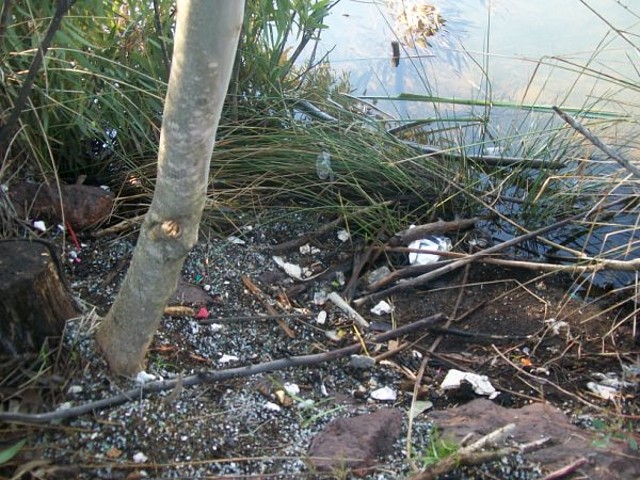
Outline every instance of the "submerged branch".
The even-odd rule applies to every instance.
[[[579,122],[556,106],[552,108],[563,120],[582,135],[588,139],[591,143],[634,175],[635,177],[640,178],[640,169],[639,169],[621,155],[602,142],[602,141]]]

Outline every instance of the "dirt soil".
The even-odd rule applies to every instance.
[[[65,260],[67,280],[88,314],[68,322],[62,347],[30,357],[5,359],[1,367],[0,397],[3,411],[33,414],[57,411],[132,392],[139,394],[81,414],[39,424],[0,421],[0,452],[23,438],[27,442],[17,455],[0,467],[0,478],[412,478],[434,459],[434,446],[449,433],[459,443],[467,432],[477,438],[514,420],[516,432],[499,442],[500,447],[526,444],[521,431],[535,429],[518,420],[532,415],[507,415],[504,411],[533,406],[553,409],[555,431],[541,427],[536,436],[549,436],[552,442],[530,454],[511,451],[505,457],[473,466],[457,466],[437,478],[528,478],[640,478],[634,465],[640,465],[640,409],[637,398],[640,349],[634,337],[635,317],[612,296],[607,304],[582,299],[569,277],[474,263],[428,285],[386,297],[394,311],[379,316],[371,313],[368,301],[356,309],[372,325],[368,331],[325,297],[332,291],[342,293],[352,278],[354,260],[370,247],[357,240],[337,238],[341,226],[313,235],[328,220],[294,215],[270,219],[245,218],[233,237],[219,238],[204,234],[187,259],[173,306],[189,307],[165,316],[148,355],[148,381],[171,380],[173,388],[147,393],[132,380],[112,377],[94,347],[92,331],[113,300],[131,257],[134,235],[103,239],[83,238],[80,252],[67,242]],[[365,415],[389,407],[403,413],[399,437],[386,439],[387,453],[355,471],[339,461],[320,469],[308,451],[313,440],[333,419]],[[348,355],[319,364],[280,369],[248,376],[238,372],[222,380],[208,381],[205,372],[323,353],[353,344],[439,313],[448,319],[385,342],[367,343],[366,354],[376,360],[364,367]],[[453,390],[440,387],[451,368],[486,376],[499,394],[477,412],[466,416],[456,410],[482,398],[467,381]],[[355,300],[366,293],[366,276],[384,264],[395,271],[407,265],[406,254],[391,253],[372,260],[356,276]],[[273,261],[274,254],[292,264],[309,269],[310,278],[295,280]],[[604,399],[587,387],[608,379],[628,382]],[[582,448],[567,449],[565,441],[580,434]],[[454,250],[466,251],[462,236],[453,238]],[[425,409],[408,421],[412,404]],[[488,424],[478,426],[485,410],[492,415]],[[544,477],[566,466],[561,476]],[[75,263],[69,251],[74,250],[81,261]],[[450,412],[449,419],[432,413]]]

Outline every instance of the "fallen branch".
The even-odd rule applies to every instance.
[[[344,217],[340,217],[322,226],[316,231],[304,234],[297,238],[275,245],[270,245],[269,248],[273,253],[280,252],[285,252],[303,245],[313,240],[317,237],[333,230],[340,226],[344,221]]]
[[[515,428],[515,424],[512,423],[500,428],[483,437],[471,445],[467,446],[429,466],[427,469],[411,477],[411,480],[434,480],[456,468],[462,465],[477,465],[500,459],[511,454],[517,453],[519,450],[513,447],[504,448],[494,451],[476,452],[489,444],[495,444],[503,437]]]
[[[630,172],[636,177],[640,179],[640,169],[639,169],[617,152],[615,151],[605,144],[585,127],[571,116],[556,106],[552,106],[553,110],[567,123],[573,128],[589,140],[595,146]]]
[[[580,219],[585,219],[603,210],[627,201],[627,198],[617,200],[608,204],[595,207],[587,213],[576,214],[554,223],[511,239],[460,259],[427,273],[406,281],[400,284],[379,292],[373,293],[360,298],[353,302],[356,306],[360,306],[368,302],[373,302],[384,297],[423,285],[445,274],[455,270],[465,265],[523,242],[547,233],[568,224],[573,221]]]
[[[297,337],[294,331],[289,326],[285,319],[278,316],[278,312],[269,301],[265,293],[260,290],[260,289],[247,275],[243,275],[241,279],[244,285],[250,293],[254,295],[260,302],[267,311],[271,317],[275,319],[279,326],[290,339]]]
[[[536,271],[555,272],[561,272],[575,274],[590,273],[605,270],[628,271],[640,271],[640,258],[627,260],[600,259],[586,256],[576,259],[565,259],[583,263],[579,265],[566,265],[551,263],[517,260],[495,257],[484,257],[474,260],[478,263],[496,265],[509,268],[516,268]],[[452,263],[453,259],[468,258],[469,254],[454,252],[444,252],[426,249],[412,249],[401,247],[383,247],[383,251],[392,252],[415,253],[436,255],[449,258],[444,260],[425,265],[414,265],[401,268],[390,273],[376,282],[368,286],[367,291],[374,292],[400,279],[412,277],[429,272],[448,264]]]
[[[369,328],[369,323],[355,310],[338,294],[336,292],[332,292],[327,296],[327,300],[331,301],[333,304],[344,312],[351,318],[362,328]]]
[[[479,221],[486,218],[475,217],[468,219],[462,219],[451,221],[440,221],[416,226],[412,228],[406,229],[397,233],[389,240],[388,245],[395,246],[403,244],[407,245],[415,240],[418,240],[428,235],[440,234],[467,230],[471,228]]]
[[[588,460],[586,458],[582,457],[568,465],[552,472],[545,476],[542,480],[556,480],[561,479],[571,474],[580,467],[586,464],[588,464]]]
[[[315,365],[358,353],[362,350],[363,343],[359,342],[350,346],[317,354],[296,356],[263,363],[227,369],[200,372],[193,375],[173,379],[150,382],[117,395],[108,398],[86,403],[67,409],[38,414],[27,414],[7,412],[0,412],[0,421],[15,423],[40,424],[72,418],[88,413],[143,398],[152,393],[175,389],[180,385],[187,387],[199,384],[215,383],[233,378],[243,377],[295,367]],[[382,343],[421,329],[447,318],[441,314],[436,314],[379,335],[367,341],[367,343]]]

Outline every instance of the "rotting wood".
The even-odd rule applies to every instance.
[[[225,380],[281,370],[287,368],[316,365],[361,352],[363,347],[363,342],[357,342],[350,346],[322,353],[290,357],[268,362],[221,370],[205,371],[184,377],[147,383],[142,386],[128,390],[118,395],[86,403],[67,409],[38,414],[27,414],[7,412],[0,412],[0,421],[16,423],[35,424],[42,424],[77,417],[84,414],[132,401],[136,401],[145,397],[150,394],[173,389],[180,383],[185,387],[219,382]],[[446,316],[442,314],[436,314],[365,340],[367,343],[381,343],[419,330],[438,322],[446,320]]]
[[[47,337],[58,337],[62,334],[66,320],[81,314],[66,284],[61,262],[53,245],[41,240],[7,239],[0,242],[0,353],[11,355],[33,351],[38,352]]]

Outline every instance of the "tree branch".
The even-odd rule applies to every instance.
[[[69,9],[77,0],[58,0],[55,12],[44,38],[41,43],[34,57],[11,114],[7,121],[0,129],[0,152],[4,151],[23,111],[32,88],[35,81],[36,75],[41,66],[55,34],[60,28],[63,18]],[[0,158],[0,167],[4,159]]]
[[[82,404],[71,408],[39,414],[26,414],[6,412],[0,412],[0,421],[16,423],[41,424],[76,417],[94,411],[140,399],[153,393],[200,384],[213,383],[234,378],[243,377],[295,367],[316,365],[360,352],[362,348],[362,343],[356,343],[350,346],[318,354],[304,355],[280,359],[270,362],[214,371],[204,371],[185,377],[179,376],[175,379],[152,382],[132,389],[115,396]],[[429,326],[447,318],[442,314],[436,314],[379,335],[369,340],[370,343],[381,343]]]

